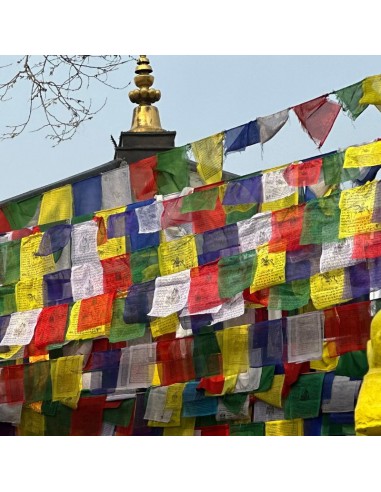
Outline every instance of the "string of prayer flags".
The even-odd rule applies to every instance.
[[[369,77],[365,78],[362,82],[363,95],[360,100],[360,104],[370,104],[377,105],[381,104],[381,76],[379,75]]]
[[[381,164],[381,141],[377,141],[356,147],[348,147],[345,152],[344,164],[343,167],[346,168],[369,167],[373,166],[377,166]]]
[[[250,122],[235,128],[225,131],[225,155],[232,152],[245,150],[245,147],[253,145],[260,142],[259,128],[257,121],[250,121]]]
[[[102,202],[101,206],[93,210],[104,210],[122,206],[132,203],[130,173],[130,166],[126,165],[125,166],[106,172],[101,175]]]
[[[223,155],[223,150],[224,131],[191,144],[192,151],[195,157],[197,164],[197,171],[205,183],[209,184],[220,182],[222,177]]]
[[[76,182],[72,184],[72,189],[74,205],[74,216],[79,216],[93,213],[94,211],[102,209],[102,179],[100,174],[81,181]]]
[[[292,108],[297,116],[303,128],[319,148],[323,145],[340,111],[341,107],[340,105],[328,99],[326,95],[303,103]]]
[[[363,81],[357,83],[336,91],[334,93],[342,107],[344,111],[348,113],[352,120],[355,121],[360,114],[368,107],[368,104],[361,104],[360,101],[363,96]]]
[[[289,116],[289,110],[288,109],[263,117],[258,117],[256,121],[259,127],[260,141],[262,145],[266,142],[273,138],[285,124],[288,120]]]
[[[323,163],[323,169],[324,181],[326,185],[337,185],[349,181],[355,181],[359,176],[360,172],[359,168],[344,168],[344,163],[345,151],[335,152],[326,155],[322,157]]]
[[[182,147],[177,147],[165,152],[161,152],[157,154],[157,164],[156,168],[157,176],[156,183],[157,181],[158,194],[165,195],[182,191],[185,187],[189,186],[189,167],[187,155],[187,146]]]
[[[43,194],[40,209],[38,224],[44,224],[51,223],[63,220],[71,219],[73,215],[73,206],[72,185],[65,185],[65,186],[48,191]]]

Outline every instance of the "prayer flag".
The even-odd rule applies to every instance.
[[[223,158],[223,145],[224,133],[222,132],[198,141],[191,144],[193,154],[194,154],[197,164],[197,171],[206,184],[212,184],[221,181],[222,176]]]

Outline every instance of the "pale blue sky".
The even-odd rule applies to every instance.
[[[158,103],[163,129],[177,131],[176,145],[182,145],[247,122],[259,116],[265,116],[359,81],[367,76],[381,73],[381,56],[292,56],[288,55],[240,56],[169,56],[148,54],[154,71],[155,80],[154,87],[161,90],[163,99]],[[45,139],[43,133],[26,133],[12,140],[0,142],[0,155],[3,171],[0,186],[0,201],[24,192],[94,167],[113,159],[114,151],[110,139],[111,133],[118,142],[120,132],[130,130],[133,107],[128,98],[129,88],[118,92],[95,85],[90,94],[95,103],[100,105],[107,96],[108,102],[105,108],[90,122],[84,124],[72,140],[52,148],[50,141]],[[252,146],[244,152],[228,155],[224,169],[240,175],[320,154],[292,112],[290,120],[274,139],[265,144],[263,156],[259,145]],[[370,141],[381,136],[381,112],[370,106],[354,123],[342,111],[322,149],[323,153],[352,145]],[[0,123],[19,122],[25,109],[23,98],[0,105]],[[122,85],[133,78],[135,65],[133,61],[114,78]],[[8,57],[0,56],[0,65],[4,64]]]

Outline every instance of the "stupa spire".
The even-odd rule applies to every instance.
[[[164,131],[161,126],[160,118],[158,109],[154,106],[151,105],[160,100],[161,96],[161,92],[159,90],[152,88],[154,81],[154,77],[152,74],[152,68],[146,55],[140,55],[137,64],[135,71],[136,75],[134,79],[135,84],[138,88],[129,92],[129,97],[130,101],[138,105],[133,111],[132,125],[130,131],[135,132],[160,132]]]

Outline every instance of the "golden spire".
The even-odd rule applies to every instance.
[[[161,125],[158,109],[154,106],[151,105],[161,99],[161,92],[151,87],[153,85],[154,79],[153,75],[151,75],[152,69],[149,63],[149,59],[144,55],[140,55],[136,67],[134,80],[135,84],[138,88],[133,90],[129,93],[129,98],[131,102],[138,104],[133,113],[132,124],[130,131],[135,132],[163,132]]]

